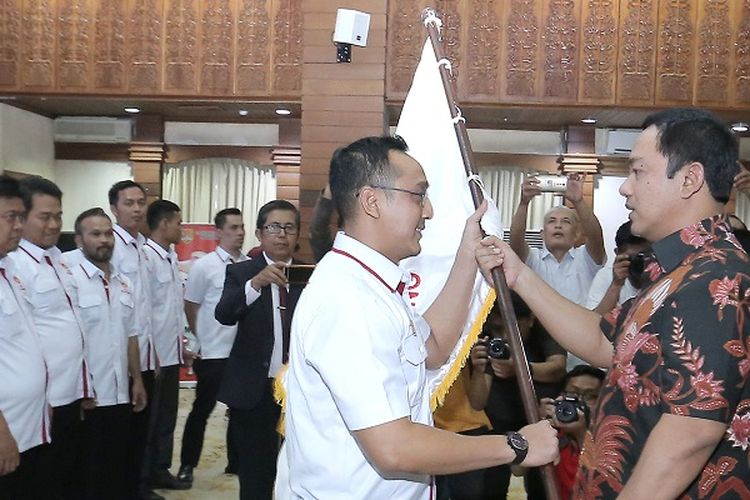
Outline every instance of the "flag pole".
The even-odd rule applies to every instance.
[[[454,127],[475,208],[479,206],[485,198],[476,179],[472,151],[464,120],[457,105],[455,85],[452,75],[450,63],[443,49],[442,39],[439,31],[442,24],[434,9],[427,7],[422,13],[422,20],[428,32],[438,64],[442,82],[453,120]],[[526,418],[531,424],[540,420],[536,395],[516,316],[513,308],[509,289],[504,275],[498,267],[492,270],[493,282],[505,327],[514,363],[515,374],[517,378]],[[559,496],[553,466],[547,465],[542,470],[545,492],[548,500],[559,500]]]

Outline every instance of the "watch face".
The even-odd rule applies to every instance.
[[[512,447],[519,450],[527,450],[528,446],[528,443],[525,437],[518,433],[513,432],[508,434],[508,438]]]

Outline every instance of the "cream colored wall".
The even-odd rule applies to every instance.
[[[0,171],[9,170],[24,173],[40,175],[55,181],[54,156],[53,123],[51,119],[4,104],[0,104]]]
[[[109,207],[107,190],[117,181],[133,178],[131,166],[125,162],[85,161],[79,160],[57,160],[55,164],[56,182],[63,193],[63,231],[73,231],[75,218],[83,211],[98,206],[102,208],[112,217]]]

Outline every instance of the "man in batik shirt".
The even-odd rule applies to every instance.
[[[737,170],[738,143],[726,126],[704,111],[672,109],[649,116],[630,156],[630,174],[620,189],[631,212],[632,232],[652,242],[653,253],[640,263],[645,282],[637,296],[604,318],[563,299],[530,270],[498,239],[484,241],[488,257],[502,263],[509,285],[525,299],[539,319],[561,345],[592,364],[610,369],[585,441],[573,498],[667,499],[678,498],[750,498],[750,389],[747,380],[750,369],[750,259],[731,233],[723,213]]]

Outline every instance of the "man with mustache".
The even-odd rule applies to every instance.
[[[83,257],[74,261],[70,267],[76,289],[79,313],[86,337],[89,362],[95,384],[96,399],[84,406],[84,498],[97,499],[101,498],[126,499],[127,491],[129,453],[131,445],[131,413],[143,411],[148,399],[141,378],[138,339],[135,319],[134,294],[130,281],[110,264],[115,242],[111,220],[101,208],[93,208],[80,213],[75,222],[75,239]],[[129,374],[133,381],[131,400],[129,389]]]
[[[642,287],[635,297],[604,317],[575,304],[554,291],[497,237],[484,240],[482,257],[502,266],[509,286],[522,296],[553,337],[564,347],[595,366],[609,369],[584,445],[572,498],[666,499],[685,498],[750,498],[750,470],[747,466],[750,430],[750,258],[733,235],[723,213],[738,171],[738,140],[713,114],[697,109],[671,109],[648,116],[630,155],[629,175],[620,188],[630,212],[631,231],[651,242],[652,252],[645,260]]]

